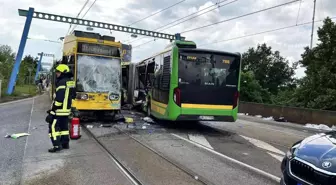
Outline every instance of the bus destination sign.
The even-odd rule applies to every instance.
[[[119,48],[118,48],[114,46],[109,46],[100,44],[86,43],[78,43],[78,52],[80,53],[84,53],[96,55],[100,55],[116,57],[120,57],[120,53]]]

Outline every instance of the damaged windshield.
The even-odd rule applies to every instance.
[[[93,56],[78,55],[77,60],[77,91],[82,92],[107,92],[120,93],[120,80],[121,68],[120,59],[103,57]]]

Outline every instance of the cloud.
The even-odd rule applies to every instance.
[[[299,6],[299,1],[282,7],[226,22],[209,27],[182,34],[189,40],[193,40],[199,45],[208,44],[203,47],[238,52],[244,52],[250,47],[255,47],[259,43],[265,42],[274,49],[278,51],[291,62],[299,60],[304,47],[310,44],[311,25],[301,26],[233,40],[230,39],[268,30],[296,24]],[[25,21],[25,17],[18,17],[17,8],[27,9],[33,7],[38,11],[71,16],[76,16],[86,0],[18,0],[14,1],[8,0],[0,0],[0,44],[7,44],[17,50]],[[123,25],[127,25],[178,2],[180,0],[134,0],[120,1],[98,0],[84,18]],[[236,0],[227,0],[221,4],[231,3],[225,6],[219,7],[210,12],[204,14],[168,29],[159,29],[163,32],[174,34],[197,27],[227,19],[290,1],[291,0]],[[182,17],[198,11],[216,3],[220,0],[186,0],[166,11],[161,12],[143,21],[136,23],[131,26],[152,30]],[[138,40],[130,43],[134,46],[138,45],[142,47],[135,48],[133,54],[133,61],[138,61],[162,50],[169,42],[165,40],[159,40],[142,45],[141,44],[154,39],[150,38],[138,39],[131,38],[130,34],[112,31],[112,35],[122,42]],[[70,25],[42,20],[33,20],[29,35],[29,37],[47,40],[56,40],[66,35]],[[28,40],[25,53],[35,56],[40,52],[53,53],[60,59],[63,45],[39,40]],[[316,20],[321,20],[327,16],[334,17],[336,10],[336,1],[332,0],[317,1]],[[312,21],[313,1],[302,1],[298,21],[300,23]],[[317,41],[316,30],[322,23],[315,23],[314,45]],[[110,35],[109,30],[94,29],[101,34]],[[304,68],[297,71],[299,77],[304,76]],[[209,44],[221,40],[231,40],[214,44]],[[76,29],[85,30],[84,26],[77,26]],[[83,12],[92,4],[93,0],[91,0]],[[210,9],[199,12],[198,15]]]

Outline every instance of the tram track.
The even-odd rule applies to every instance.
[[[158,151],[155,150],[143,142],[117,127],[114,126],[113,128],[123,135],[127,136],[127,137],[135,142],[150,152],[156,155],[171,165],[182,171],[184,173],[199,183],[205,185],[214,185],[214,184],[205,178],[198,174],[190,170],[177,162],[170,159]],[[133,184],[138,185],[143,185],[147,183],[141,181],[132,171],[131,169],[124,164],[122,162],[114,153],[110,151],[108,147],[95,136],[89,129],[84,126],[85,127],[82,127],[84,130],[102,149],[111,159],[126,176],[130,179]]]
[[[160,152],[155,150],[149,146],[138,139],[127,133],[123,131],[119,128],[117,127],[113,127],[116,129],[120,132],[126,135],[141,145],[149,150],[176,167],[184,172],[196,180],[197,180],[203,184],[206,185],[215,185],[208,180],[200,175],[193,172],[187,168],[177,162],[172,160],[165,156]]]
[[[81,127],[88,135],[91,138],[95,141],[108,156],[117,166],[121,171],[121,172],[125,174],[130,181],[135,185],[144,185],[144,183],[143,183],[130,171],[115,157],[112,152],[110,152],[106,146],[98,140],[98,139],[90,130],[85,127]]]

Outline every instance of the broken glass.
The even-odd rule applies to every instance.
[[[99,93],[106,92],[119,94],[121,86],[121,68],[120,59],[103,57],[96,56],[92,56],[78,55],[77,58],[77,91],[84,92],[95,92],[93,93],[101,92]]]

